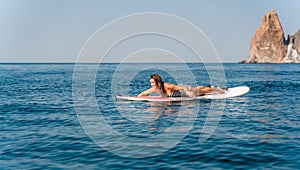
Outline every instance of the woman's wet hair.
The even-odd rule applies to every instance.
[[[165,94],[166,94],[165,88],[164,87],[164,83],[161,78],[158,74],[154,74],[150,76],[150,79],[153,79],[155,82],[158,88]]]

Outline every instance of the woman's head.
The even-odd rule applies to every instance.
[[[164,88],[164,84],[162,83],[164,83],[161,78],[158,74],[154,74],[150,76],[150,82],[152,87],[155,87],[163,91],[164,92],[165,92]]]

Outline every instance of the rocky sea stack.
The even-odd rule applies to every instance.
[[[261,26],[258,27],[251,41],[250,48],[250,52],[248,60],[241,60],[240,63],[300,63],[300,29],[293,35],[288,35],[286,39],[278,16],[274,9],[273,11],[269,11],[267,15],[263,17]]]

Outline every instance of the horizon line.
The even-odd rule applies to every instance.
[[[104,62],[99,63],[95,62],[0,62],[0,64],[121,64],[121,62]],[[122,62],[124,64],[215,64],[232,63],[240,63],[238,62],[206,62],[207,63],[199,62],[183,62],[185,63],[179,62]]]

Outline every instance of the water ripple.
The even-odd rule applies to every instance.
[[[148,140],[154,136],[164,134],[177,120],[181,120],[174,134],[181,132],[187,132],[186,136],[174,147],[156,156],[141,158],[122,157],[114,154],[97,145],[86,133],[78,120],[75,110],[72,97],[72,77],[74,65],[70,64],[62,65],[29,65],[0,64],[0,71],[0,126],[1,130],[0,147],[0,169],[7,169],[145,169],[286,169],[299,169],[300,151],[300,128],[299,103],[300,65],[250,65],[224,64],[228,87],[246,85],[251,88],[250,94],[240,97],[226,100],[226,106],[221,120],[212,136],[205,143],[199,143],[199,135],[208,135],[201,132],[211,105],[211,101],[207,100],[200,101],[198,106],[194,103],[171,103],[165,104],[149,102],[116,102],[112,96],[115,92],[111,90],[111,79],[117,64],[103,64],[97,76],[95,85],[97,105],[102,115],[110,126],[126,136]],[[129,84],[129,92],[135,95],[149,86],[148,79],[153,70],[145,70],[137,75]],[[203,65],[189,64],[190,68],[197,78],[197,82],[205,83],[209,81]],[[85,116],[95,123],[100,114],[90,114],[90,109],[95,109],[78,104],[78,107],[86,111]],[[192,128],[188,122],[193,120],[192,116],[193,111],[199,111]],[[159,71],[167,80],[174,81],[170,75]],[[160,146],[160,143],[148,143],[155,146]],[[110,137],[101,140],[111,140],[116,138]],[[206,126],[215,126],[213,121]],[[140,154],[146,153],[145,150],[139,150]],[[183,114],[179,114],[179,109],[183,109]],[[173,64],[171,69],[177,69]],[[82,75],[87,74],[83,69]],[[127,67],[132,68],[132,64]],[[117,143],[120,141],[111,141]]]

